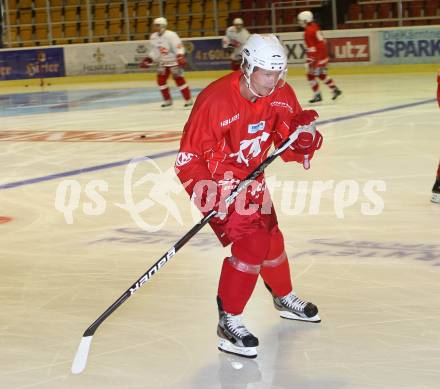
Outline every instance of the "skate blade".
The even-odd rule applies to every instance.
[[[432,195],[431,202],[434,203],[440,203],[440,194],[436,193],[432,193]]]
[[[321,320],[318,314],[314,316],[309,318],[307,317],[301,317],[293,313],[284,311],[281,311],[280,313],[280,317],[291,320],[295,320],[302,321],[317,323],[321,322]]]
[[[257,348],[255,347],[237,347],[227,340],[222,338],[219,338],[218,343],[218,348],[219,350],[227,353],[236,355],[247,358],[255,358],[257,355]]]

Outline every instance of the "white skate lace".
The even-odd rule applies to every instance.
[[[280,298],[281,302],[287,307],[295,311],[303,313],[305,306],[309,303],[300,299],[296,296],[291,293],[286,296]]]
[[[242,338],[246,336],[251,334],[243,324],[241,323],[242,315],[228,315],[230,314],[226,315],[226,325],[229,330],[235,335]]]

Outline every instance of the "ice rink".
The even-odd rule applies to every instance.
[[[3,89],[0,98],[0,332],[0,387],[7,389],[39,388],[43,389],[90,388],[122,389],[159,388],[211,389],[346,388],[438,388],[440,380],[440,206],[429,202],[440,152],[440,111],[435,101],[436,75],[429,72],[373,75],[339,75],[334,78],[344,95],[332,102],[328,90],[321,86],[325,100],[316,106],[325,143],[306,172],[300,165],[275,161],[265,173],[280,185],[272,190],[291,266],[295,292],[318,305],[322,322],[317,324],[281,320],[260,280],[246,309],[243,321],[260,340],[259,355],[254,361],[230,356],[217,351],[217,309],[215,299],[222,260],[230,251],[221,247],[208,226],[192,239],[167,265],[101,325],[95,334],[86,371],[76,376],[69,371],[83,331],[195,223],[189,200],[172,173],[181,132],[189,113],[176,93],[174,109],[161,110],[159,94],[152,82],[102,83],[75,85]],[[289,77],[304,108],[311,95],[305,77]],[[366,192],[369,184],[379,182],[376,192],[384,207],[370,216],[365,210],[373,205]],[[316,208],[313,187],[323,181],[328,186]],[[211,80],[195,79],[188,82],[197,92]],[[168,188],[167,197],[158,189]]]

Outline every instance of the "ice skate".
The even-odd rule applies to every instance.
[[[435,203],[440,204],[440,178],[437,178],[435,183],[432,189],[432,195],[431,202]]]
[[[163,108],[171,107],[173,104],[174,103],[170,100],[167,100],[165,101],[161,104],[162,109]]]
[[[190,100],[186,100],[184,104],[184,108],[188,108],[192,106],[193,105],[193,101],[191,98]]]
[[[333,91],[332,101],[333,100],[334,100],[338,98],[338,95],[339,97],[342,93],[342,91],[337,88],[336,87]]]
[[[228,353],[237,355],[248,358],[254,358],[257,356],[257,352],[256,348],[259,343],[257,338],[251,333],[248,330],[242,323],[242,315],[235,315],[222,311],[220,313],[220,317],[217,329],[217,333],[219,337],[218,346],[218,350]]]
[[[318,315],[318,308],[313,304],[309,302],[304,301],[300,299],[292,292],[287,295],[282,297],[277,297],[273,296],[273,300],[275,308],[280,311],[280,316],[287,319],[304,321],[313,322],[317,323],[321,321],[320,317]]]
[[[322,101],[322,97],[321,93],[316,93],[312,99],[308,101],[310,102],[308,103],[313,103],[320,102]]]
[[[291,292],[285,296],[279,297],[272,295],[275,308],[280,312],[280,316],[287,319],[305,321],[319,323],[321,320],[318,314],[318,308],[313,304],[309,302],[304,301],[300,299],[292,292]],[[272,293],[271,288],[265,283],[266,288]]]

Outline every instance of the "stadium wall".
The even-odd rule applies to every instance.
[[[149,50],[149,41],[128,41],[126,42],[114,42],[94,43],[20,49],[0,49],[0,80],[38,79],[52,77],[77,76],[97,76],[123,74],[145,74],[145,70],[140,69],[138,65]],[[383,65],[399,65],[432,64],[425,69],[436,67],[440,62],[440,26],[420,27],[407,28],[359,29],[351,30],[333,30],[324,32],[328,45],[332,67],[357,68],[359,73],[368,72],[366,67],[374,69]],[[195,38],[183,39],[187,51],[188,71],[216,71],[229,69],[229,54],[221,45],[221,37]],[[289,67],[302,69],[304,63],[305,49],[302,32],[278,34],[286,49]]]

